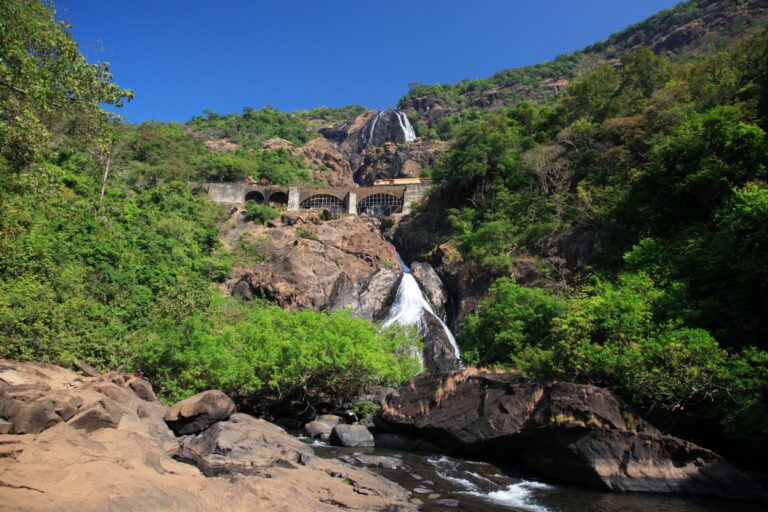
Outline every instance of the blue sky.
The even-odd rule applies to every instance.
[[[488,77],[499,70],[551,60],[559,54],[579,49],[675,4],[676,0],[324,0],[125,0],[58,0],[58,16],[73,23],[73,35],[89,61],[110,61],[117,84],[133,89],[137,97],[121,111],[132,123],[146,120],[185,121],[207,109],[221,113],[240,112],[245,105],[259,108],[269,104],[282,110],[361,104],[373,109],[394,106],[407,91],[408,82],[453,83],[468,78]]]

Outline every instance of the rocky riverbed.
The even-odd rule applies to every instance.
[[[0,510],[29,511],[75,510],[85,511],[208,510],[270,510],[293,511],[350,509],[357,510],[416,510],[417,505],[402,487],[366,470],[337,460],[315,457],[314,450],[277,426],[244,414],[235,413],[231,400],[219,392],[206,392],[169,408],[157,401],[148,383],[139,377],[114,373],[85,377],[56,366],[3,360],[0,367]]]

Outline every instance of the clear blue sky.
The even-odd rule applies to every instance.
[[[208,108],[220,113],[240,112],[244,106],[261,107],[270,104],[282,110],[361,104],[372,109],[393,106],[406,91],[408,82],[453,83],[468,78],[487,77],[499,70],[551,60],[559,54],[582,48],[678,2],[671,0],[253,0],[57,0],[58,17],[72,22],[74,36],[89,61],[110,61],[117,84],[133,89],[137,98],[121,111],[132,123],[147,120],[184,121]]]

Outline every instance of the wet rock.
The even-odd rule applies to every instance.
[[[379,456],[356,454],[352,457],[358,462],[366,466],[370,466],[379,467],[387,469],[396,469],[402,465],[402,461],[398,457]]]
[[[542,383],[510,372],[496,373],[479,370],[467,370],[444,375],[422,375],[404,385],[397,394],[392,394],[376,418],[377,428],[422,435],[443,448],[445,452],[457,451],[502,462],[517,463],[542,476],[612,490],[665,493],[708,494],[734,499],[768,499],[766,491],[716,454],[687,441],[663,434],[642,419],[627,405],[607,390],[592,386],[567,383]]]
[[[448,498],[444,499],[437,500],[433,503],[446,507],[455,508],[459,507],[460,503],[458,500],[452,499],[446,499]]]
[[[236,409],[233,401],[225,394],[217,390],[209,390],[192,396],[173,405],[165,415],[165,421],[174,432],[181,435],[201,432],[218,421],[227,419]]]
[[[448,297],[445,287],[434,268],[429,263],[423,262],[413,262],[410,266],[411,272],[429,301],[438,317],[444,318],[446,313],[446,308]]]
[[[428,372],[435,373],[440,373],[458,370],[461,368],[461,363],[452,344],[447,334],[437,318],[429,314],[425,314],[423,318],[426,328],[426,333],[424,336],[424,347],[423,354],[424,364]]]
[[[399,269],[382,268],[370,275],[352,282],[345,274],[340,274],[333,286],[328,306],[329,309],[350,309],[351,315],[371,321],[380,321],[385,318],[393,301],[402,273]]]
[[[325,441],[329,440],[333,428],[334,427],[322,421],[317,420],[307,423],[304,427],[305,432],[313,439],[320,438]]]
[[[407,451],[431,453],[443,453],[444,449],[429,441],[421,437],[404,434],[387,432],[387,433],[376,433],[375,440],[375,446],[378,448]],[[377,423],[377,416],[374,416],[374,423]]]
[[[374,440],[373,436],[365,426],[361,425],[349,425],[339,424],[334,427],[330,439],[331,443],[341,446],[352,447],[370,447],[374,446]]]

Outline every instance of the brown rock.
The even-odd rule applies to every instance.
[[[319,420],[315,420],[306,424],[304,427],[305,432],[312,438],[319,438],[324,437],[329,438],[331,433],[333,429],[333,426],[329,424]]]
[[[258,474],[274,466],[295,468],[299,465],[308,465],[314,457],[313,451],[308,445],[289,435],[281,428],[262,420],[243,414],[234,414],[226,421],[218,422],[202,433],[184,443],[184,454],[192,458],[206,476],[215,476],[225,474]]]
[[[165,415],[165,421],[172,430],[180,435],[199,433],[218,421],[225,420],[236,410],[234,402],[222,392],[217,390],[209,390],[192,396],[171,406]]]
[[[47,386],[69,403],[79,403],[81,412],[67,423],[62,421],[38,434],[0,434],[0,509],[19,511],[77,510],[86,512],[108,510],[127,512],[153,510],[232,510],[334,511],[340,508],[359,510],[416,510],[404,489],[369,472],[331,460],[313,458],[311,449],[275,426],[243,415],[234,414],[229,421],[218,423],[199,436],[190,436],[205,467],[224,469],[230,478],[207,478],[193,465],[175,460],[171,457],[179,448],[178,442],[163,420],[166,409],[161,403],[141,400],[128,389],[126,397],[116,391],[112,379],[80,377],[60,368],[42,364],[0,361],[0,390],[9,386],[29,386],[26,391],[17,388],[17,398],[37,386]],[[72,428],[91,415],[103,417],[115,412],[122,414],[116,428]],[[112,399],[101,391],[111,392]]]
[[[240,282],[246,283],[249,292],[271,299],[285,309],[304,308],[320,309],[337,306],[332,304],[338,295],[334,290],[339,280],[346,280],[352,288],[360,281],[372,279],[373,275],[386,267],[396,265],[397,258],[394,247],[379,234],[376,220],[353,217],[348,217],[312,224],[307,219],[318,219],[317,212],[303,212],[300,216],[284,215],[284,225],[278,228],[256,227],[243,236],[251,236],[262,240],[264,254],[268,256],[264,262],[252,267],[235,269],[235,275],[227,284],[230,294],[242,289]],[[374,279],[377,289],[381,281],[385,281],[383,273]],[[358,293],[370,288],[362,285]],[[299,217],[308,223],[299,225]],[[354,304],[345,304],[341,306],[354,308]],[[372,295],[369,300],[376,302],[376,298]]]
[[[417,377],[392,394],[376,419],[377,427],[414,434],[423,433],[447,450],[455,450],[508,463],[517,463],[543,476],[613,490],[666,493],[709,494],[731,499],[768,499],[768,493],[713,452],[677,438],[665,435],[637,416],[633,410],[607,390],[593,386],[564,383],[547,384],[524,378],[512,372],[501,373],[479,370],[466,370],[458,373]]]
[[[12,434],[13,432],[13,424],[10,422],[4,420],[0,420],[0,434]]]
[[[157,400],[157,397],[153,390],[152,385],[145,379],[141,378],[137,378],[129,381],[129,386],[134,392],[137,396],[143,400],[149,401],[153,401]]]
[[[67,423],[73,428],[87,432],[92,432],[104,428],[117,428],[123,413],[117,403],[107,397],[78,414]]]

